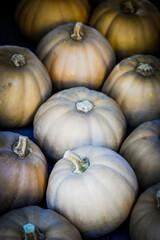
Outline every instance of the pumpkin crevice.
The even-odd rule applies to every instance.
[[[157,208],[160,209],[160,190],[158,190],[157,193],[156,197],[157,199]]]
[[[28,223],[29,224],[25,224],[23,227],[22,232],[22,239],[25,240],[44,240],[46,238],[44,234],[40,232],[36,226],[34,224]]]
[[[82,27],[82,23],[80,22],[78,22],[75,24],[74,31],[71,35],[71,38],[75,40],[78,40],[79,41],[83,39]]]

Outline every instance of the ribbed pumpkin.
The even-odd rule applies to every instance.
[[[46,159],[39,147],[33,142],[26,137],[17,133],[2,131],[0,133],[0,212],[29,205],[40,203],[44,195],[46,187],[47,179],[47,164]]]
[[[20,47],[18,46],[7,45],[3,46],[0,46],[0,70],[1,74],[0,81],[0,127],[21,127],[29,124],[32,122],[34,115],[41,103],[45,101],[51,94],[52,90],[52,83],[48,73],[46,69],[42,63],[33,52],[26,48]]]
[[[61,91],[53,95],[44,103],[39,108],[35,116],[33,126],[34,138],[37,143],[43,150],[48,157],[54,161],[56,161],[63,156],[64,152],[68,149],[72,149],[78,147],[92,144],[95,145],[106,146],[117,151],[124,137],[126,129],[126,124],[124,116],[118,104],[111,98],[100,92],[83,87],[76,87]]]
[[[133,131],[132,132],[125,140],[122,144],[121,148],[119,153],[127,160],[135,172],[138,180],[139,185],[142,191],[143,191],[149,187],[159,182],[160,182],[160,173],[159,175],[160,169],[160,120],[155,120],[147,122],[146,122],[142,124]]]
[[[30,39],[35,42],[39,41],[43,36],[55,27],[62,24],[69,22],[75,22],[79,21],[83,23],[87,23],[90,13],[90,6],[88,0],[67,0],[69,1],[63,0],[20,0],[17,5],[16,11],[15,12],[15,16],[16,22],[20,29],[22,33]]]
[[[99,89],[111,70],[115,64],[116,59],[115,54],[111,46],[107,40],[95,29],[81,23],[77,22],[78,23],[71,23],[62,25],[54,29],[43,38],[38,45],[36,53],[40,59],[46,67],[49,73],[53,83],[55,89],[61,90],[72,87],[83,86],[93,89]]]
[[[37,206],[29,206],[27,207],[21,208],[11,211],[0,217],[0,239],[7,240],[50,240],[56,239],[59,240],[80,240],[82,239],[77,229],[65,218],[59,214],[51,210],[42,208]]]
[[[127,218],[136,199],[138,187],[136,176],[132,169],[125,159],[112,150],[104,147],[99,147],[91,145],[75,149],[71,151],[66,151],[62,159],[59,160],[55,165],[50,175],[47,188],[46,199],[48,208],[56,211],[64,216],[77,227],[83,236],[87,238],[94,238],[102,236],[112,231],[116,228]]]
[[[110,74],[104,83],[102,91],[114,99],[120,106],[126,118],[128,126],[133,129],[139,125],[144,122],[149,121],[160,118],[160,64],[160,59],[150,55],[135,55],[124,59],[115,66]]]
[[[160,238],[160,187],[160,183],[157,184],[152,186],[142,193],[138,199],[136,204],[133,209],[130,220],[129,233],[130,231],[130,239],[133,240],[159,240]]]
[[[111,44],[116,53],[119,60],[137,54],[155,54],[160,47],[159,43],[160,41],[160,14],[157,8],[154,4],[149,1],[143,0],[108,0],[98,5],[91,16],[90,20],[89,25],[99,30],[107,39]]]

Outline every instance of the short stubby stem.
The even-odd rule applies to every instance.
[[[24,136],[19,136],[19,138],[18,142],[13,143],[12,147],[12,151],[19,156],[19,157],[24,158],[31,152],[31,148],[28,147],[28,137]]]
[[[75,40],[78,40],[79,41],[83,39],[82,27],[82,23],[80,22],[78,22],[75,24],[74,31],[71,35],[71,38]]]
[[[28,223],[29,224],[25,224],[23,227],[22,232],[22,240],[44,240],[46,238],[44,234],[39,231],[39,230],[34,224]]]
[[[86,99],[78,101],[75,103],[75,105],[77,110],[82,112],[87,113],[91,111],[94,107],[94,104],[90,101]]]
[[[137,67],[136,70],[136,72],[146,77],[153,75],[153,74],[155,70],[155,69],[151,64],[145,63],[140,62]]]
[[[21,54],[14,54],[11,58],[10,60],[15,67],[20,67],[26,64],[26,62],[24,56]]]
[[[124,0],[120,2],[120,6],[121,10],[123,13],[132,14],[136,12],[136,8],[135,3],[131,0]]]
[[[157,201],[157,208],[159,208],[160,210],[160,190],[158,190],[156,195]]]
[[[84,172],[89,166],[90,165],[89,161],[90,160],[86,157],[81,158],[78,154],[73,151],[69,150],[68,150],[64,153],[63,158],[67,158],[65,159],[69,160],[73,163],[74,167],[74,174],[80,174]]]

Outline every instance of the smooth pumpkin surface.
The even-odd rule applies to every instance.
[[[126,160],[117,153],[112,150],[107,148],[90,145],[72,150],[65,151],[63,158],[56,163],[49,177],[46,195],[46,199],[48,208],[56,211],[64,216],[77,227],[82,235],[87,238],[94,238],[102,236],[112,231],[116,228],[127,218],[136,199],[138,187],[136,176],[134,172]]]
[[[149,121],[160,118],[160,64],[160,59],[155,57],[151,55],[134,55],[119,62],[113,69],[108,77],[103,84],[102,91],[114,99],[120,106],[124,114],[127,121],[128,126],[133,129],[139,125],[144,122]]]
[[[23,0],[18,2],[17,7],[15,13],[15,19],[18,26],[22,33],[34,42],[38,42],[41,38],[55,27],[62,24],[69,22],[75,22],[79,21],[83,23],[87,23],[90,13],[90,5],[88,0],[67,0],[69,1],[63,0]]]
[[[41,103],[45,101],[51,94],[52,90],[52,83],[48,73],[46,69],[42,63],[33,52],[26,48],[20,47],[18,46],[6,45],[4,46],[0,46],[0,70],[1,74],[0,83],[0,127],[4,127],[9,128],[26,126],[32,122],[34,115]]]
[[[99,89],[113,67],[114,67],[116,59],[115,54],[109,42],[95,29],[81,23],[77,22],[78,23],[71,23],[62,25],[54,29],[43,38],[38,45],[36,52],[41,61],[43,62],[47,69],[49,73],[53,83],[54,89],[61,90],[72,87],[83,86],[93,89]]]
[[[160,120],[154,120],[152,121],[146,122],[142,124],[133,131],[132,132],[125,140],[122,144],[119,152],[129,163],[135,172],[137,177],[138,181],[140,187],[143,191],[149,187],[159,182],[160,182],[160,174],[159,176],[160,168]]]
[[[56,239],[59,240],[80,240],[82,239],[78,231],[69,221],[59,214],[54,211],[36,206],[30,206],[21,208],[11,211],[0,217],[0,239],[7,240],[45,240],[43,239],[50,240]]]
[[[160,48],[159,41],[160,43],[160,13],[157,8],[152,2],[145,0],[107,0],[97,6],[93,12],[89,21],[89,25],[99,30],[107,39],[111,44],[116,53],[119,60],[137,54],[155,54]]]
[[[83,87],[77,87],[61,91],[53,95],[44,103],[39,108],[34,118],[33,127],[34,138],[37,143],[49,158],[53,161],[59,160],[67,149],[72,149],[78,147],[92,144],[95,145],[106,146],[114,150],[118,150],[120,144],[124,137],[126,129],[126,124],[124,116],[118,104],[111,98],[100,92]]]
[[[9,132],[5,131],[1,131],[0,134],[0,197],[0,212],[29,205],[36,204],[40,203],[44,195],[46,187],[47,181],[47,164],[46,159],[39,147],[33,142],[27,138],[17,133]]]
[[[160,223],[160,183],[157,184],[152,186],[142,193],[138,199],[136,204],[133,209],[130,220],[130,227],[129,225],[130,236],[131,240],[159,240],[160,232],[160,227],[159,229]]]

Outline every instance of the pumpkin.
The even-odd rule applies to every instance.
[[[102,236],[112,231],[116,228],[127,218],[136,199],[138,187],[136,176],[132,169],[125,159],[121,157],[118,153],[108,148],[90,145],[72,150],[65,151],[63,158],[56,163],[50,174],[48,182],[46,195],[47,207],[59,213],[64,216],[79,229],[80,232],[84,237],[89,238],[94,237],[94,238]]]
[[[95,28],[101,32],[105,36],[112,46],[116,53],[119,60],[122,60],[123,58],[138,54],[155,54],[160,48],[159,41],[160,43],[160,14],[157,8],[154,4],[149,1],[143,0],[107,0],[97,6],[93,12],[90,18],[89,25]]]
[[[26,48],[20,47],[18,46],[7,45],[3,46],[0,46],[0,70],[1,74],[0,83],[0,127],[12,128],[25,126],[30,124],[32,122],[34,115],[41,103],[45,101],[51,94],[52,90],[52,83],[48,73],[45,67],[33,52]]]
[[[37,43],[41,38],[55,27],[62,24],[69,22],[75,22],[79,21],[83,23],[87,23],[90,13],[90,5],[88,0],[67,0],[69,1],[63,0],[23,0],[18,2],[15,12],[15,20],[21,32],[27,37],[34,42]]]
[[[0,212],[29,205],[36,204],[40,203],[44,195],[46,189],[47,179],[47,164],[46,159],[39,147],[27,137],[21,135],[17,133],[5,131],[1,131],[0,134],[0,197]]]
[[[44,103],[39,108],[34,118],[33,129],[34,139],[47,156],[54,162],[61,158],[66,150],[78,147],[92,144],[95,145],[106,146],[114,150],[118,150],[120,144],[124,138],[126,130],[126,124],[124,116],[118,104],[111,98],[100,92],[83,87],[74,87],[76,88],[67,89],[54,94]]]
[[[130,238],[132,240],[159,240],[160,232],[160,227],[159,229],[160,223],[160,183],[157,184],[150,187],[141,194],[137,201],[136,205],[135,205],[131,214],[129,226]]]
[[[102,91],[103,92],[113,98],[120,106],[124,114],[128,124],[129,128],[133,129],[139,125],[144,122],[149,121],[160,118],[160,64],[160,60],[154,56],[150,55],[134,55],[121,61],[115,66],[110,74],[103,84]]]
[[[115,64],[115,54],[111,46],[107,40],[95,29],[81,23],[77,22],[78,23],[72,23],[61,25],[54,29],[45,36],[39,43],[36,51],[37,55],[46,67],[49,73],[53,83],[54,88],[58,90],[62,90],[68,88],[80,86],[84,86],[93,89],[99,89],[106,77],[109,73]]]
[[[143,191],[149,187],[159,182],[160,182],[160,178],[159,174],[160,170],[160,120],[152,120],[154,121],[149,121],[144,123],[139,126],[134,130],[131,133],[125,140],[122,144],[119,152],[129,163],[135,172],[137,177],[138,181],[140,187]]]
[[[78,231],[69,221],[59,214],[54,211],[36,206],[29,206],[21,208],[9,212],[0,217],[0,239],[7,240],[43,240],[48,239],[69,240],[80,240],[82,239]]]

